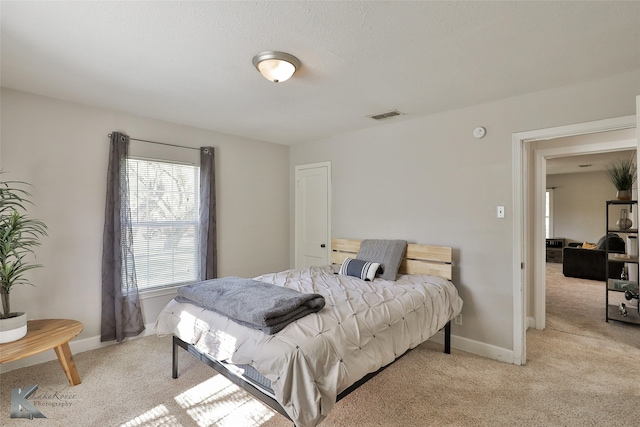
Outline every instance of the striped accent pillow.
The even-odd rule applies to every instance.
[[[370,262],[366,261],[349,258],[346,258],[343,263],[339,271],[339,274],[357,277],[363,280],[368,280],[370,281],[374,279],[377,272],[380,267],[379,263]]]

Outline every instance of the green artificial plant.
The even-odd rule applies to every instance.
[[[28,217],[26,207],[33,204],[30,200],[31,194],[20,187],[26,183],[18,181],[0,181],[0,292],[2,308],[0,312],[0,319],[13,317],[17,314],[11,311],[10,300],[10,293],[13,286],[19,284],[31,284],[25,273],[30,270],[42,266],[29,261],[29,256],[33,254],[34,248],[40,245],[40,238],[47,235],[46,226],[42,221]]]
[[[632,187],[636,180],[637,172],[636,166],[632,158],[625,160],[617,160],[612,162],[607,165],[607,174],[609,179],[618,191],[631,191]]]

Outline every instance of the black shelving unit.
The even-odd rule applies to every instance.
[[[613,253],[609,251],[608,238],[605,247],[607,261],[606,268],[606,321],[613,320],[640,325],[640,308],[638,302],[638,294],[639,290],[638,277],[640,277],[638,251],[638,233],[637,222],[639,218],[637,209],[638,201],[634,200],[625,201],[619,200],[606,201],[606,235],[613,233],[628,241],[633,240],[632,247],[627,243],[626,254]],[[627,278],[609,278],[609,266],[613,263],[621,263],[626,264]],[[627,209],[628,215],[633,223],[631,228],[624,229],[618,226],[616,222],[620,217],[620,209]],[[621,308],[621,303],[626,306]],[[630,276],[635,280],[629,280]],[[631,240],[627,238],[633,236]],[[611,298],[614,294],[616,298]]]

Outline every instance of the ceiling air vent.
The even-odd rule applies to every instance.
[[[402,113],[401,113],[396,110],[391,111],[379,114],[368,116],[368,117],[373,119],[376,120],[381,120],[386,119],[404,114]]]

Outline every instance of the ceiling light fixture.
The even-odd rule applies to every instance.
[[[265,51],[254,56],[252,61],[254,65],[265,78],[275,83],[287,81],[300,66],[300,61],[294,56],[284,52],[274,51]]]

